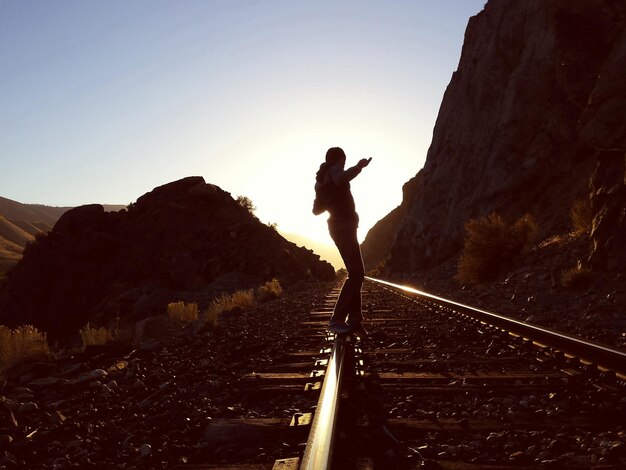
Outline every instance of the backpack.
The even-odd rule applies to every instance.
[[[314,215],[319,215],[328,210],[334,200],[337,187],[333,182],[325,178],[327,166],[324,163],[320,168],[316,175],[315,194],[312,211]]]

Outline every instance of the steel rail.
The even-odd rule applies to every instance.
[[[348,335],[343,334],[336,336],[325,374],[320,397],[315,412],[304,454],[299,469],[304,470],[324,470],[329,469],[331,464],[333,444],[338,413],[339,401],[346,360],[346,351],[348,347]]]
[[[463,313],[476,319],[547,346],[556,348],[567,354],[577,357],[586,362],[592,363],[626,376],[626,353],[621,351],[597,344],[572,336],[538,326],[472,307],[424,292],[413,288],[366,276],[366,279],[410,293],[431,301],[441,306]]]

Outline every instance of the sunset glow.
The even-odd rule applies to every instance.
[[[482,9],[484,1],[466,0],[394,2],[392,7],[382,2],[203,1],[169,2],[37,2],[5,1],[0,8],[0,59],[3,64],[0,91],[0,195],[20,202],[64,206],[94,203],[127,204],[155,187],[188,175],[199,175],[235,195],[247,195],[258,208],[256,214],[264,222],[277,223],[279,229],[330,244],[324,216],[311,215],[314,177],[328,147],[342,146],[351,166],[362,157],[373,157],[372,163],[352,184],[360,219],[360,240],[372,225],[400,203],[402,185],[422,168],[442,95],[458,62],[467,20]]]

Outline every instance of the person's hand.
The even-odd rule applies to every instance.
[[[358,167],[362,169],[366,167],[371,162],[372,158],[371,156],[369,159],[362,159],[357,163]]]

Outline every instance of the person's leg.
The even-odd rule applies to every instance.
[[[343,285],[330,322],[345,322],[348,316],[354,322],[360,322],[362,316],[361,311],[361,288],[364,276],[364,269],[356,233],[356,227],[347,227],[349,228],[331,230],[331,235],[341,255],[348,272],[348,277]]]
[[[345,261],[348,272],[348,278],[350,294],[347,298],[348,305],[346,309],[348,313],[348,323],[352,325],[361,323],[362,317],[362,301],[361,290],[364,278],[364,268],[360,249],[355,230],[350,241],[346,247],[346,254]]]

